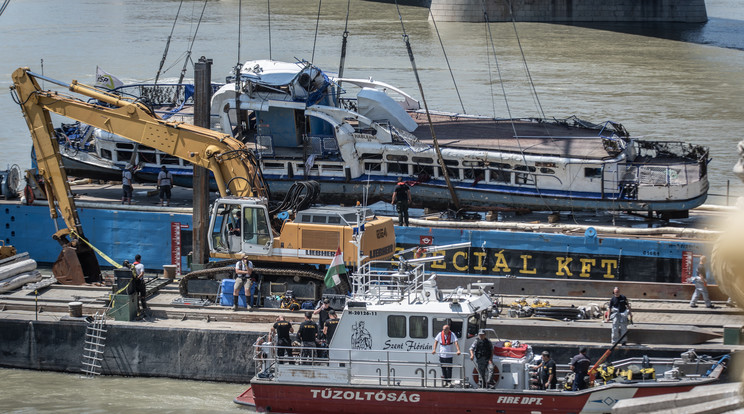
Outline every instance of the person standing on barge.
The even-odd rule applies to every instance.
[[[457,337],[450,329],[450,325],[444,325],[441,332],[436,335],[432,353],[435,354],[437,350],[437,345],[440,344],[439,361],[441,365],[443,382],[443,386],[451,386],[453,355],[460,355],[461,353]]]
[[[609,317],[612,321],[612,328],[611,343],[613,344],[626,334],[629,317],[632,314],[630,305],[626,297],[620,293],[619,287],[615,287],[613,290],[613,296],[610,301],[609,308]],[[626,345],[627,341],[624,337],[622,345]]]
[[[695,285],[695,290],[690,302],[690,307],[697,307],[698,298],[702,295],[707,308],[716,308],[710,301],[707,286],[707,281],[706,279],[707,275],[705,263],[706,263],[706,256],[701,256],[697,269],[697,274],[689,280]]]
[[[135,257],[133,265],[133,277],[132,282],[135,290],[138,294],[141,305],[140,311],[145,312],[149,309],[146,303],[146,283],[144,280],[145,266],[141,262],[141,255],[137,254]]]
[[[159,190],[160,206],[168,206],[171,196],[171,191],[173,178],[171,173],[167,169],[165,165],[163,165],[158,175],[157,182],[157,186]]]
[[[489,379],[487,378],[488,374],[488,368],[489,364],[492,364],[493,350],[493,346],[490,340],[486,336],[486,331],[482,328],[478,333],[478,339],[474,341],[470,348],[470,359],[475,360],[479,378],[479,385],[482,389],[488,387]]]
[[[123,193],[122,198],[122,204],[131,204],[133,196],[133,187],[132,182],[133,178],[133,174],[132,172],[134,168],[131,164],[126,164],[125,168],[122,172],[122,189]]]
[[[410,187],[403,181],[402,177],[398,177],[398,182],[393,192],[391,204],[396,205],[399,219],[398,224],[400,226],[409,226],[409,218],[408,209],[412,201]]]
[[[235,268],[236,276],[233,293],[234,304],[232,310],[237,312],[238,308],[239,296],[241,289],[245,288],[245,295],[248,302],[247,308],[252,310],[253,299],[252,286],[255,282],[253,274],[254,265],[248,258],[247,256],[243,256],[236,264]]]

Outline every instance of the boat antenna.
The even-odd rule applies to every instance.
[[[193,35],[189,48],[188,48],[186,57],[184,61],[184,65],[181,72],[179,79],[178,84],[182,83],[187,69],[187,65],[191,60],[191,56],[192,50],[201,22],[203,18],[207,3],[208,0],[205,0],[198,23]]]
[[[273,60],[272,57],[272,51],[271,30],[271,13],[270,0],[267,0],[267,10],[268,32],[268,36],[269,56],[269,60]]]
[[[350,12],[350,0],[347,0],[347,10],[344,31],[342,37],[342,45],[340,57],[340,61],[338,75],[339,79],[343,78],[343,74],[345,63],[346,53],[349,33],[348,29],[348,25]],[[341,86],[340,80],[337,84],[337,98],[340,102]]]
[[[318,0],[318,10],[317,14],[315,31],[314,38],[313,46],[310,64],[314,63],[314,57],[317,41],[318,30],[319,26],[319,22],[321,11],[322,0]]]
[[[180,1],[177,13],[172,26],[171,31],[167,39],[165,47],[154,82],[156,86],[163,68],[164,64],[166,60],[169,49],[169,47],[180,12],[183,4],[183,0]]]
[[[453,204],[458,211],[460,208],[460,203],[454,188],[451,182],[448,170],[444,162],[433,125],[433,124],[424,92],[417,69],[412,49],[404,24],[397,0],[395,0],[395,3],[402,29],[402,36],[406,46],[412,67],[424,106],[432,138],[440,167],[441,168],[451,196]]]
[[[522,59],[533,96],[535,103],[540,114],[543,120],[545,119],[545,115],[537,92],[533,81],[521,43],[521,41],[517,29],[511,1],[507,0],[511,21],[513,26],[516,39],[518,44]]]
[[[433,24],[439,41],[444,55],[445,60],[447,65],[458,97],[463,113],[463,114],[467,114],[456,82],[454,76],[447,54],[441,37],[433,14],[429,7],[430,17]]]

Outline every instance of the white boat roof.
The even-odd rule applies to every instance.
[[[289,84],[305,67],[304,63],[298,62],[291,63],[262,59],[264,60],[256,60],[246,61],[241,70],[242,77],[251,81],[268,85],[279,86]]]

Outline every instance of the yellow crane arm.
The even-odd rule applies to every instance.
[[[68,221],[66,209],[75,210],[69,190],[65,191],[66,177],[61,167],[61,160],[49,114],[51,112],[87,124],[185,160],[195,165],[207,168],[213,172],[221,196],[234,195],[244,197],[268,197],[268,191],[253,153],[246,148],[244,144],[228,135],[207,129],[183,123],[165,121],[152,113],[146,106],[75,81],[67,84],[33,73],[27,68],[18,68],[12,75],[15,89],[34,141],[40,166],[56,177],[64,178],[65,183],[53,183],[53,190]],[[39,86],[37,78],[67,87],[71,91],[97,100],[110,106],[87,102],[53,91],[43,91]],[[66,194],[68,201],[60,202],[61,194]]]

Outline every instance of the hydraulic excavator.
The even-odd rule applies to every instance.
[[[300,210],[285,203],[275,209],[269,210],[269,191],[263,179],[254,153],[238,140],[228,135],[189,124],[163,120],[144,104],[74,81],[69,84],[34,73],[27,68],[19,68],[12,74],[13,84],[11,91],[21,108],[31,133],[39,168],[49,200],[50,213],[56,224],[59,210],[66,226],[55,233],[53,237],[65,246],[57,264],[66,263],[60,273],[66,275],[77,275],[73,280],[79,283],[82,275],[87,283],[100,280],[100,269],[94,252],[80,240],[85,238],[61,158],[50,115],[54,113],[104,130],[211,170],[218,185],[220,195],[211,208],[208,243],[211,258],[222,259],[214,267],[188,273],[182,279],[180,287],[182,295],[189,296],[188,282],[197,278],[212,278],[244,255],[253,261],[257,271],[266,279],[279,284],[293,282],[313,285],[314,297],[319,297],[325,272],[339,247],[343,252],[344,262],[353,267],[371,260],[387,260],[394,254],[395,240],[392,219],[373,216],[366,208],[334,207]],[[89,99],[85,100],[62,92],[41,89],[38,80],[64,87]]]

